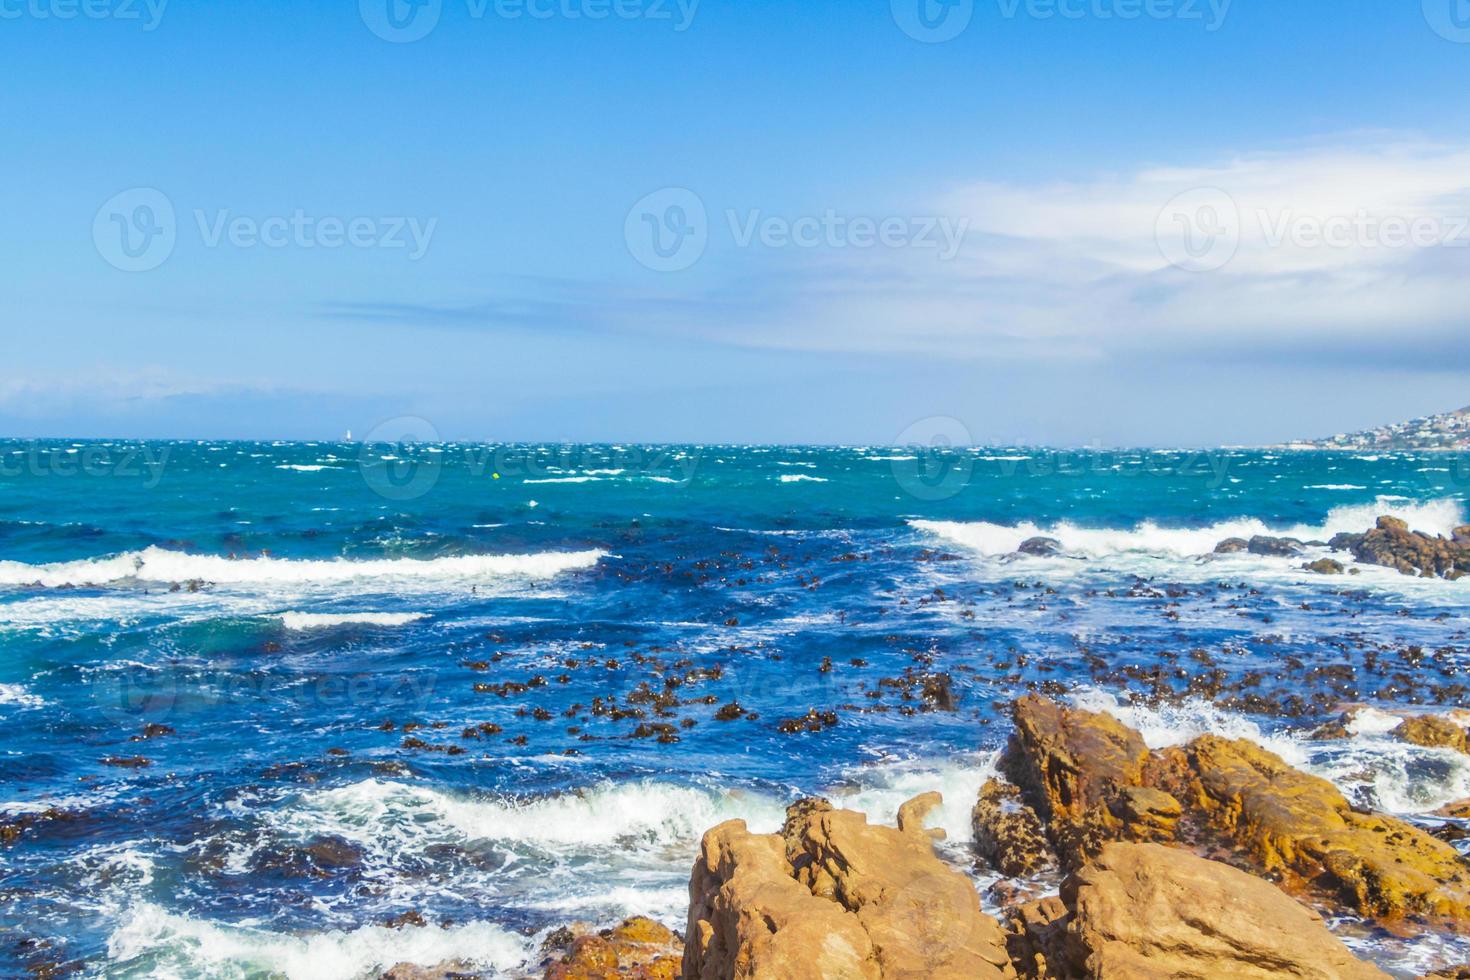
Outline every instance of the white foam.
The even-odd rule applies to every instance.
[[[276,465],[276,469],[301,472],[319,472],[325,470],[333,470],[338,469],[338,467],[327,465],[287,464]]]
[[[538,484],[582,484],[592,482],[602,482],[599,478],[591,476],[575,476],[569,477],[529,479],[522,482],[527,485]]]
[[[964,843],[973,838],[971,814],[981,786],[995,774],[999,751],[941,760],[892,760],[847,770],[843,783],[827,794],[835,805],[865,813],[871,824],[895,825],[899,808],[906,802],[923,793],[937,791],[943,795],[943,804],[926,820],[926,826],[945,830],[949,842]]]
[[[1465,521],[1461,501],[1447,498],[1418,503],[1406,502],[1401,498],[1379,497],[1376,503],[1333,508],[1322,525],[1270,526],[1256,518],[1242,518],[1197,528],[1165,527],[1147,520],[1131,528],[1083,528],[1067,522],[1044,525],[1031,522],[1009,525],[986,522],[963,522],[911,520],[910,525],[921,532],[941,537],[986,556],[994,557],[1014,554],[1022,542],[1035,536],[1058,539],[1066,552],[1094,559],[1127,554],[1142,554],[1178,558],[1196,557],[1212,553],[1218,543],[1228,538],[1250,538],[1258,535],[1291,537],[1303,540],[1326,540],[1341,532],[1362,532],[1373,527],[1378,516],[1391,515],[1407,521],[1412,528],[1432,534],[1448,535]]]
[[[496,841],[552,852],[617,849],[636,844],[656,846],[695,841],[710,827],[733,817],[742,817],[764,830],[779,828],[785,812],[777,801],[749,793],[726,793],[650,781],[604,783],[580,792],[520,801],[502,798],[460,796],[425,787],[373,779],[307,794],[298,805],[277,813],[282,831],[336,834],[373,846],[416,847],[434,837]]]
[[[428,967],[450,960],[465,960],[482,969],[507,972],[525,967],[533,954],[529,941],[489,922],[475,922],[450,928],[424,927],[395,929],[374,927],[296,935],[271,932],[257,928],[215,923],[169,912],[156,905],[142,902],[131,909],[108,939],[107,953],[114,966],[131,972],[142,968],[150,978],[233,978],[262,975],[281,976],[294,980],[346,980],[375,975],[402,961]]]
[[[25,708],[36,708],[43,707],[46,702],[41,698],[31,693],[24,686],[13,684],[0,684],[0,705],[13,705]]]
[[[780,482],[784,483],[805,482],[825,483],[830,481],[824,478],[811,476],[806,474],[782,474],[779,478]]]
[[[1355,735],[1380,735],[1389,733],[1402,724],[1404,719],[1400,716],[1371,707],[1364,707],[1353,711],[1345,727]]]
[[[330,628],[345,625],[368,625],[386,627],[402,626],[426,618],[426,613],[371,613],[315,614],[296,612],[285,612],[278,617],[287,630],[302,630]]]
[[[0,561],[0,585],[22,586],[35,583],[49,587],[100,585],[125,581],[166,582],[202,581],[230,584],[334,584],[365,580],[442,580],[502,577],[548,578],[566,571],[591,567],[607,553],[599,551],[513,555],[472,555],[424,560],[404,559],[353,560],[296,560],[265,557],[235,560],[217,556],[193,555],[151,546],[143,551],[62,563],[34,565],[13,561]]]

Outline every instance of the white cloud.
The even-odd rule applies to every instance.
[[[1398,340],[1444,340],[1463,326],[1470,257],[1470,147],[1374,136],[1297,149],[1244,154],[1197,166],[1156,166],[1069,183],[1038,184],[979,182],[915,210],[970,220],[969,239],[957,260],[942,263],[933,254],[893,249],[798,258],[795,280],[764,300],[760,313],[735,316],[740,340],[760,346],[816,350],[905,351],[1031,359],[1230,352],[1372,346]],[[1187,271],[1173,263],[1189,230],[1210,271]],[[1201,224],[1222,221],[1227,247],[1211,253]],[[1181,225],[1168,207],[1185,194]]]

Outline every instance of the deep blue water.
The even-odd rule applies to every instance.
[[[770,825],[795,794],[824,791],[886,820],[909,795],[942,788],[954,857],[962,860],[969,806],[1007,732],[1001,702],[1030,689],[1120,707],[1156,741],[1210,728],[1263,736],[1364,803],[1414,815],[1470,793],[1470,769],[1453,758],[1365,734],[1347,743],[1318,745],[1288,736],[1348,703],[1460,706],[1470,582],[1419,581],[1371,567],[1337,578],[1302,571],[1305,559],[1209,555],[1223,537],[1275,531],[1318,542],[1392,511],[1435,533],[1458,525],[1468,469],[1458,457],[1230,451],[1213,454],[796,448],[12,442],[0,444],[0,816],[17,830],[0,849],[0,976],[53,960],[105,976],[366,976],[400,959],[473,958],[487,969],[516,973],[540,929],[644,911],[681,923],[687,874],[702,830],[731,815]],[[1386,966],[1407,970],[1454,951],[1358,936]],[[1015,546],[1038,533],[1061,541],[1060,557],[1017,557]],[[389,931],[384,921],[413,910],[426,927]],[[812,710],[817,731],[782,732]],[[1152,706],[1128,707],[1128,692],[1153,695]]]

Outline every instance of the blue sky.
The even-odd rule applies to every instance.
[[[442,0],[417,10],[400,1],[0,0],[0,54],[11,86],[4,102],[6,376],[0,380],[0,431],[19,436],[331,437],[405,415],[425,418],[444,438],[888,443],[927,418],[957,418],[977,442],[1085,445],[1246,443],[1325,433],[1470,404],[1463,291],[1470,255],[1470,104],[1470,15],[1461,0],[1293,0],[975,0],[948,11],[935,0]],[[1168,236],[1212,229],[1225,209],[1221,249],[1192,257]],[[920,2],[952,39],[930,43],[909,35]],[[384,40],[388,3],[419,40]],[[1311,231],[1352,218],[1346,239],[1325,245]],[[678,247],[668,269],[649,247],[654,229]],[[1410,245],[1381,241],[1397,223],[1424,233]]]

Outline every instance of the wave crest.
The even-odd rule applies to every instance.
[[[495,577],[550,578],[563,572],[591,567],[607,554],[601,551],[560,552],[514,555],[472,555],[426,559],[313,560],[264,557],[237,560],[218,556],[190,554],[154,547],[107,557],[59,563],[33,565],[15,561],[0,561],[0,586],[41,585],[47,587],[98,586],[127,581],[175,583],[197,580],[225,584],[282,584],[305,585],[338,584],[364,580],[468,580]]]

